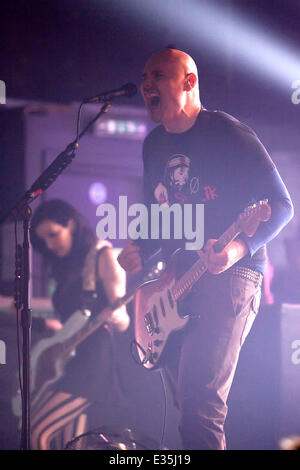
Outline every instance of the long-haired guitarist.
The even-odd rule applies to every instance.
[[[124,276],[120,276],[120,268],[114,257],[112,245],[106,242],[97,240],[83,218],[73,206],[61,199],[53,199],[41,204],[34,213],[31,226],[31,241],[34,249],[40,252],[50,268],[51,276],[55,281],[56,286],[52,298],[53,305],[58,319],[45,319],[46,326],[60,333],[60,341],[70,339],[72,331],[63,332],[63,325],[78,309],[97,314],[109,303],[125,294]],[[105,324],[83,341],[76,349],[75,357],[66,364],[65,373],[42,394],[32,410],[32,448],[45,450],[50,449],[62,449],[69,440],[88,429],[104,424],[109,420],[108,412],[118,406],[119,393],[117,376],[113,356],[112,330],[125,331],[129,324],[129,318],[124,306],[107,314]],[[32,366],[44,368],[47,377],[47,355],[50,359],[60,347],[54,345],[49,352],[43,353],[43,359]],[[41,375],[42,371],[33,371]]]
[[[227,400],[237,364],[240,350],[258,311],[266,259],[266,243],[273,239],[292,217],[293,209],[290,197],[271,158],[253,131],[233,117],[223,112],[206,110],[200,100],[198,74],[196,64],[189,55],[181,51],[169,48],[152,55],[145,65],[142,77],[141,91],[150,119],[159,125],[145,139],[143,151],[145,200],[147,204],[170,206],[174,204],[204,204],[204,220],[205,246],[198,254],[207,272],[193,287],[186,300],[186,312],[191,315],[185,327],[170,335],[163,359],[163,369],[173,386],[181,415],[179,428],[184,449],[226,449],[224,426],[227,410]],[[172,324],[172,314],[178,293],[171,287],[165,290],[165,298],[162,284],[156,292],[154,283],[139,293],[135,321],[140,329],[145,325],[145,334],[149,334],[149,344],[141,348],[145,353],[145,365],[153,365],[166,338],[159,334]],[[251,239],[243,232],[219,250],[213,249],[217,239],[237,218],[248,205],[267,199],[271,212],[268,222],[261,222]],[[118,257],[119,263],[128,273],[137,274],[142,270],[144,258],[154,250],[154,243],[161,247],[167,262],[176,248],[184,247],[185,239],[177,240],[145,240],[141,243],[131,242]],[[175,278],[179,278],[191,266],[191,251],[183,250],[175,260]],[[142,338],[144,334],[137,330],[137,337]]]

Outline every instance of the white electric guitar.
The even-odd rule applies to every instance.
[[[157,280],[147,282],[136,292],[135,299],[135,341],[140,361],[148,369],[159,368],[161,356],[164,351],[168,338],[171,333],[184,327],[188,321],[189,317],[179,311],[177,302],[185,297],[194,285],[206,271],[206,267],[199,258],[180,279],[176,279],[174,273],[174,258],[177,252],[175,252],[168,267]],[[214,246],[215,252],[221,252],[239,233],[243,232],[249,237],[253,236],[261,222],[269,220],[272,212],[267,200],[263,200],[247,208],[219,239]]]

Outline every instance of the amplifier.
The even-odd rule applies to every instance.
[[[299,400],[300,396],[300,305],[296,304],[291,304],[283,303],[281,309],[281,356],[280,399],[281,400],[280,413],[280,432],[283,437],[289,436],[297,434],[300,435],[300,404]]]

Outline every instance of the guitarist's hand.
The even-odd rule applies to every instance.
[[[131,241],[127,247],[125,247],[119,255],[117,259],[122,268],[127,272],[131,274],[137,274],[142,270],[143,266],[142,258],[139,253],[140,247],[132,241]]]
[[[122,332],[126,330],[128,326],[127,322],[124,323],[124,313],[122,309],[120,308],[113,311],[108,307],[101,312],[102,319],[103,318],[104,319],[106,324],[114,330],[117,331]]]
[[[51,330],[55,331],[59,331],[63,326],[61,322],[57,319],[53,318],[45,318],[45,323],[46,327],[50,329]]]
[[[217,240],[213,239],[209,239],[206,244],[203,251],[202,250],[198,251],[198,255],[206,266],[208,271],[214,274],[220,274],[228,269],[248,253],[248,248],[246,244],[240,239],[234,240],[227,245],[228,246],[218,253],[214,252],[213,246]]]

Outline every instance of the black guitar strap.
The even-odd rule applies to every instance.
[[[82,308],[86,309],[91,311],[95,301],[97,299],[98,295],[96,288],[97,284],[97,265],[100,252],[103,248],[108,247],[112,247],[111,243],[105,240],[98,240],[92,247],[86,256],[84,265],[82,273],[82,287],[83,291],[82,296]]]

